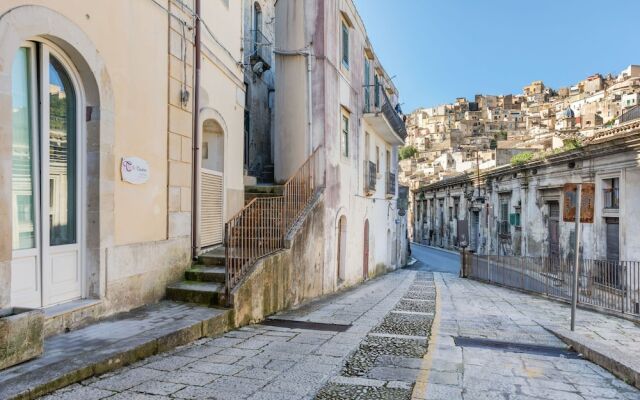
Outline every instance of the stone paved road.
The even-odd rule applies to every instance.
[[[435,273],[435,281],[439,292],[440,320],[434,323],[434,340],[431,344],[430,363],[427,379],[426,393],[418,397],[433,400],[480,399],[526,400],[541,399],[592,400],[609,399],[640,399],[640,392],[616,378],[608,372],[596,365],[577,357],[564,357],[559,354],[565,345],[543,328],[535,320],[544,313],[546,320],[553,317],[562,318],[568,324],[567,313],[562,313],[563,305],[528,295],[447,274]],[[460,346],[455,343],[456,337],[468,337],[524,344],[535,344],[543,347],[505,350],[481,343],[470,346]]]
[[[89,400],[107,398],[116,400],[125,399],[239,399],[265,400],[278,399],[311,399],[331,378],[339,375],[348,356],[355,351],[368,333],[379,325],[407,292],[416,279],[418,272],[402,270],[368,282],[356,288],[282,315],[277,318],[332,324],[350,324],[351,328],[343,332],[290,328],[262,325],[254,325],[230,332],[220,338],[201,340],[191,345],[147,359],[115,372],[96,377],[58,391],[46,398],[50,400],[69,399]]]
[[[412,256],[418,260],[420,260],[425,267],[430,271],[437,272],[443,272],[455,274],[459,274],[460,264],[460,256],[452,252],[425,246],[413,243],[411,245]]]

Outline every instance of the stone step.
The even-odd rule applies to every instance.
[[[213,282],[181,281],[167,287],[167,297],[169,300],[213,306],[218,304],[225,291],[224,284]]]
[[[208,252],[203,254],[198,257],[198,264],[209,266],[224,266],[225,262],[225,251],[224,247],[218,247]]]
[[[283,195],[284,185],[270,185],[264,184],[262,185],[249,185],[245,186],[245,194],[247,193],[264,194],[268,194],[272,195],[279,196]]]
[[[194,265],[193,267],[185,272],[185,277],[187,281],[210,282],[224,283],[226,274],[224,266],[216,266],[198,265]]]

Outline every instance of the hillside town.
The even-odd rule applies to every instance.
[[[400,162],[400,182],[415,189],[435,181],[466,173],[472,173],[524,160],[532,153],[547,152],[560,152],[595,134],[599,130],[615,126],[639,115],[638,107],[640,95],[640,65],[630,65],[616,76],[596,74],[592,75],[572,86],[555,89],[547,86],[541,81],[535,81],[523,88],[522,94],[492,95],[476,95],[474,99],[457,98],[455,102],[430,108],[420,108],[408,115],[407,122],[408,133],[406,155]]]

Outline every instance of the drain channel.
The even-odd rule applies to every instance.
[[[468,347],[494,349],[508,352],[533,354],[554,357],[560,357],[570,359],[581,359],[581,357],[576,353],[566,348],[533,344],[500,341],[482,338],[460,337],[454,337],[455,344],[459,347]]]
[[[315,322],[280,319],[272,319],[270,318],[265,320],[261,324],[263,325],[286,328],[293,329],[300,329],[320,331],[339,332],[344,332],[351,327],[351,325],[331,324]]]

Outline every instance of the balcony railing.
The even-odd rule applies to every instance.
[[[377,167],[375,163],[371,161],[365,161],[364,171],[365,175],[364,178],[365,188],[365,192],[371,193],[375,192],[377,179]]]
[[[603,189],[604,201],[604,208],[609,209],[619,209],[619,190],[620,189],[616,188]]]
[[[392,196],[396,195],[396,174],[391,172],[387,172],[386,181],[386,194]]]
[[[272,44],[270,40],[264,35],[262,31],[258,30],[250,30],[251,52],[250,60],[252,66],[259,62],[263,62],[263,69],[266,70],[270,69],[272,64]]]
[[[382,85],[378,84],[365,87],[365,105],[364,114],[377,114],[382,113],[396,134],[404,141],[407,135],[407,132],[404,120],[395,109]]]

